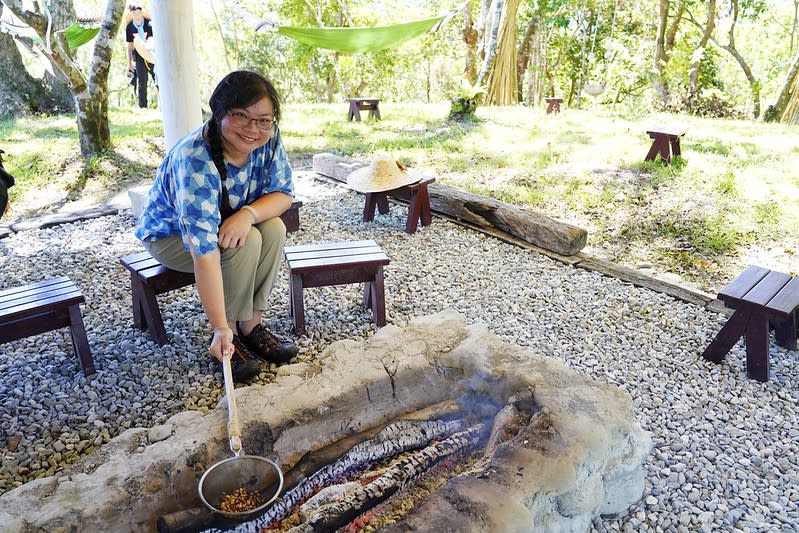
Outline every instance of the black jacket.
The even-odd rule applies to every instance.
[[[15,180],[4,168],[2,155],[4,151],[0,149],[0,217],[2,217],[8,202],[8,196],[7,189],[15,184]]]

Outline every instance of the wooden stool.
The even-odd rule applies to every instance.
[[[374,220],[376,206],[380,214],[388,214],[389,210],[387,198],[388,196],[409,202],[408,216],[405,229],[406,233],[412,234],[416,231],[418,221],[424,226],[430,225],[432,221],[428,189],[428,185],[436,181],[434,177],[427,177],[416,183],[388,191],[364,194],[366,197],[362,220],[366,222]]]
[[[764,382],[769,381],[769,321],[774,322],[775,340],[777,344],[791,350],[797,350],[797,321],[796,316],[799,305],[799,278],[757,266],[750,266],[719,292],[718,297],[728,307],[736,310],[702,354],[705,359],[719,363],[740,338],[744,336],[746,347],[746,368],[749,377]]]
[[[554,113],[556,114],[560,112],[560,105],[564,100],[561,98],[546,98],[547,105],[546,114],[550,114]]]
[[[348,121],[356,120],[361,122],[361,117],[360,110],[369,110],[369,118],[380,120],[381,118],[379,107],[380,98],[347,98],[349,103],[348,116]]]
[[[305,314],[303,298],[303,288],[314,287],[364,282],[363,304],[365,308],[371,307],[374,321],[379,326],[386,325],[383,265],[389,265],[389,258],[373,240],[332,243],[303,245],[285,247],[284,251],[289,271],[290,312],[294,321],[295,332],[299,335],[305,334]]]
[[[74,350],[78,356],[83,373],[87,376],[96,373],[79,305],[85,302],[85,298],[71,280],[64,276],[23,286],[7,289],[0,291],[0,344],[64,327],[69,326]]]
[[[647,131],[647,133],[653,141],[652,145],[645,158],[646,161],[654,161],[659,154],[661,158],[661,161],[665,164],[669,164],[672,156],[681,156],[680,139],[686,132],[686,128],[678,125],[672,126],[656,126]]]
[[[143,331],[149,331],[159,345],[167,344],[168,340],[158,302],[157,295],[172,291],[195,283],[194,274],[175,271],[161,265],[159,261],[152,257],[149,252],[145,251],[120,258],[120,262],[130,273],[130,280],[132,300],[132,308],[135,327]],[[302,205],[302,201],[294,201],[289,209],[280,216],[290,233],[298,230],[300,226],[299,217],[299,209]]]
[[[163,266],[146,251],[120,258],[120,263],[130,271],[130,280],[134,326],[142,331],[149,331],[159,345],[164,345],[168,343],[168,339],[157,299],[157,295],[172,291],[195,283],[194,274],[175,271]]]

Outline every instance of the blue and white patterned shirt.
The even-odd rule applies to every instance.
[[[219,208],[221,193],[221,178],[213,162],[209,148],[205,142],[201,127],[182,139],[170,150],[158,169],[146,203],[135,230],[135,236],[142,241],[147,242],[171,236],[181,236],[187,250],[194,249],[196,254],[201,256],[217,249],[218,232],[221,221]],[[293,197],[292,171],[284,148],[274,133],[272,137],[264,146],[250,153],[246,165],[240,168],[226,162],[227,177],[226,182],[231,208],[237,210],[271,192],[281,192]],[[271,158],[271,165],[266,168]]]

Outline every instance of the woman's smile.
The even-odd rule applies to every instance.
[[[246,108],[230,110],[220,122],[220,126],[224,155],[229,162],[237,166],[241,166],[245,164],[250,153],[268,142],[271,135],[271,129],[261,129],[255,121],[271,120],[274,115],[274,108],[270,99],[265,97],[254,104]]]

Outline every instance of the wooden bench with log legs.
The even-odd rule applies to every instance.
[[[547,106],[546,113],[547,115],[552,113],[556,114],[560,112],[560,105],[564,100],[561,98],[546,98]]]
[[[284,251],[289,271],[290,312],[294,320],[295,332],[299,335],[305,334],[305,311],[303,299],[303,288],[316,287],[364,282],[363,307],[372,309],[373,319],[379,327],[386,324],[383,266],[390,264],[389,258],[376,242],[371,240],[332,243],[302,245],[286,247]]]
[[[415,183],[392,190],[365,194],[366,198],[363,213],[363,221],[367,222],[374,220],[376,206],[380,214],[388,214],[389,210],[387,196],[409,202],[408,215],[405,229],[406,233],[413,234],[417,229],[417,225],[420,221],[423,227],[432,224],[432,215],[428,190],[428,185],[436,181],[434,177],[427,177]]]
[[[797,350],[797,309],[799,309],[799,278],[758,266],[750,266],[719,292],[718,297],[726,306],[736,310],[702,354],[705,359],[719,363],[740,338],[744,336],[746,348],[746,369],[749,377],[764,382],[769,381],[769,332],[770,322],[774,323],[775,339],[777,344],[791,350]]]
[[[662,125],[651,128],[646,132],[653,141],[652,145],[645,158],[646,161],[654,161],[659,154],[661,159],[664,164],[669,164],[672,156],[681,156],[680,139],[686,132],[686,128],[678,125],[664,126]]]
[[[195,283],[194,274],[175,271],[165,267],[146,251],[121,257],[120,262],[130,273],[130,280],[132,300],[132,308],[135,327],[143,331],[149,331],[159,345],[163,345],[169,342],[158,303],[157,295],[172,291]],[[299,217],[299,209],[302,205],[302,201],[294,201],[289,209],[280,216],[286,226],[287,232],[293,232],[298,230],[300,226]]]
[[[79,305],[85,302],[84,296],[69,278],[63,276],[22,286],[0,290],[0,344],[69,326],[73,347],[79,359],[83,373],[87,376],[96,373]]]

